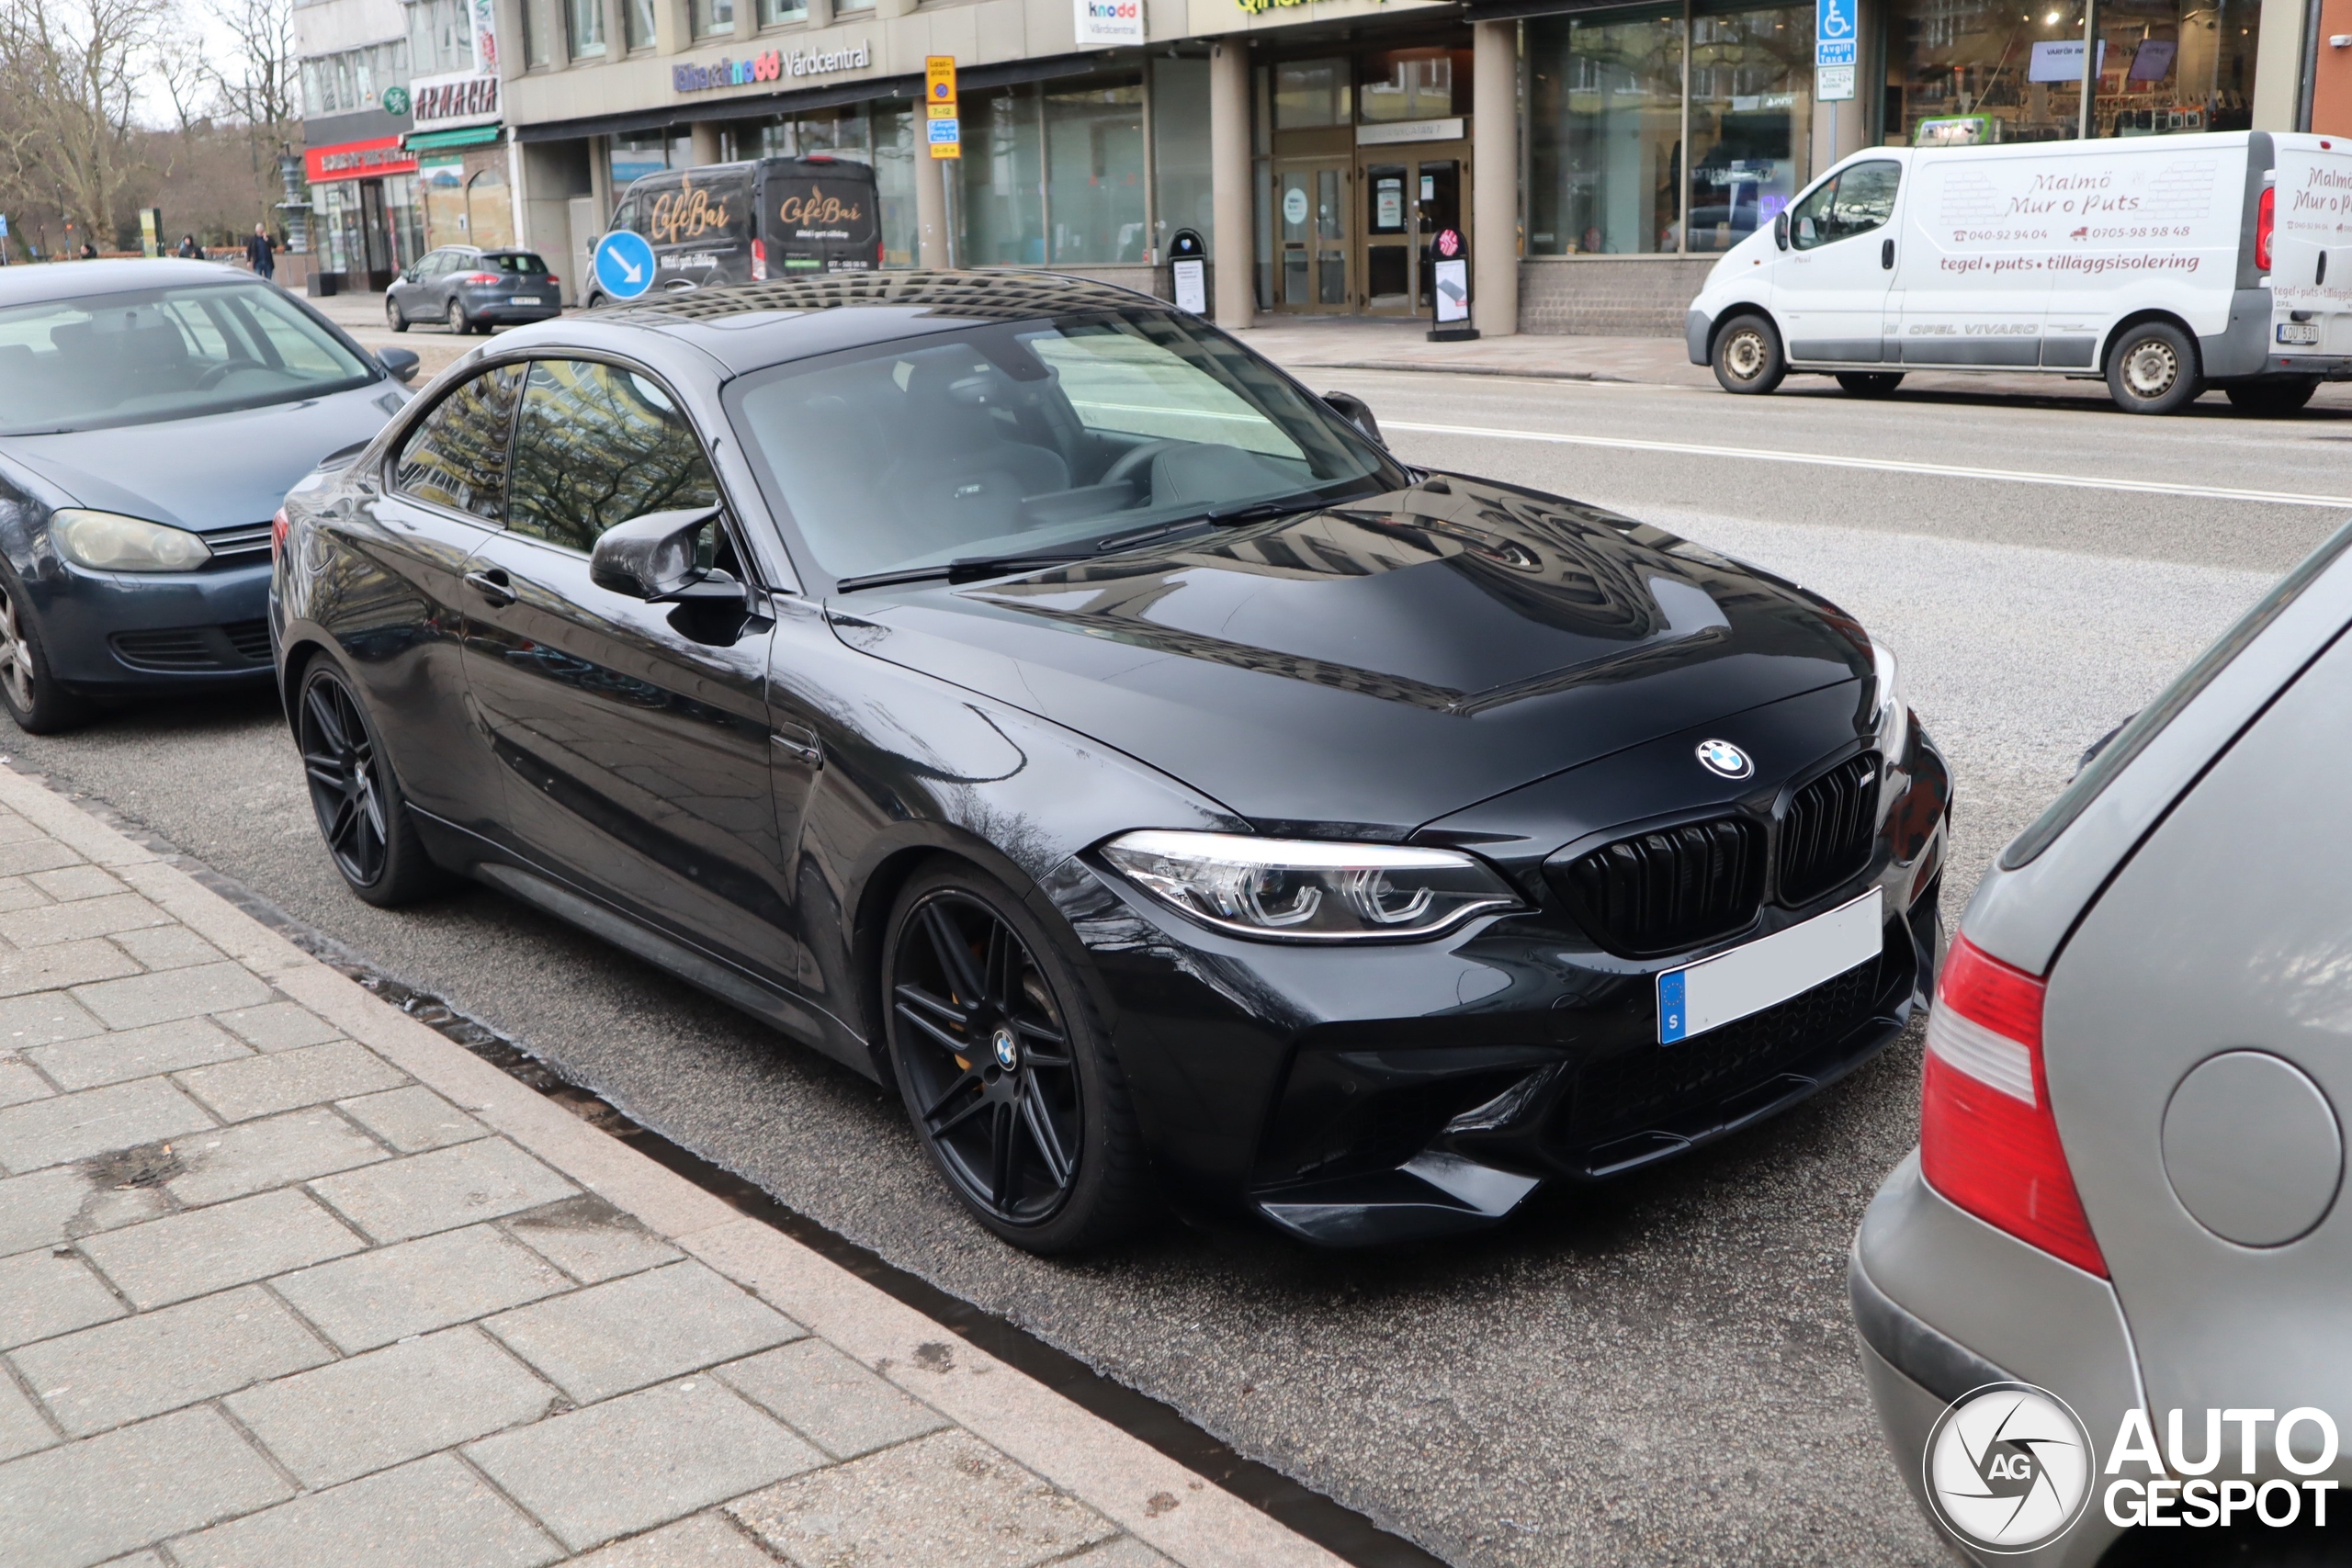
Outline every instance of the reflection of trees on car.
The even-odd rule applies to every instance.
[[[526,389],[509,483],[509,528],[586,553],[606,528],[650,512],[716,504],[716,482],[694,433],[664,394],[645,377],[588,360],[543,360],[533,363]]]

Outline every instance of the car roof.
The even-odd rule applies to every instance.
[[[1172,309],[1154,296],[1097,280],[1046,272],[990,271],[837,272],[814,277],[702,288],[602,308],[569,321],[623,329],[650,330],[694,345],[732,372],[738,373],[834,351],[945,331],[970,322],[1030,321],[1073,313]]]
[[[220,264],[179,258],[85,260],[0,267],[0,307],[193,284],[256,281],[252,272]]]

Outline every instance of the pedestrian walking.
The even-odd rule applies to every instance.
[[[192,233],[185,233],[176,252],[178,256],[187,259],[202,259],[203,252]]]
[[[273,279],[275,268],[274,257],[276,247],[266,232],[265,225],[257,221],[253,234],[246,242],[245,252],[253,269],[257,276],[265,279]]]
[[[81,259],[98,259],[98,253],[94,243],[86,241],[81,245],[80,255]]]

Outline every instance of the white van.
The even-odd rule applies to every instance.
[[[2133,412],[2173,412],[2212,386],[2247,411],[2286,414],[2302,407],[2322,379],[2352,379],[2352,139],[2241,131],[2083,141],[1872,149],[1844,160],[1715,265],[1686,319],[1689,354],[1731,392],[1770,393],[1789,372],[1830,374],[1855,395],[1884,395],[1914,367],[2105,378],[2117,405]]]

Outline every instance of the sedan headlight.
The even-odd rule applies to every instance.
[[[62,509],[52,515],[50,532],[62,556],[77,564],[96,570],[127,571],[187,571],[197,570],[211,558],[211,551],[201,537],[189,531],[121,514],[78,509]]]
[[[1900,767],[1907,747],[1910,714],[1902,687],[1899,664],[1893,651],[1874,639],[1872,647],[1874,697],[1877,708],[1874,725],[1884,766]]]
[[[1390,940],[1434,936],[1476,915],[1524,908],[1497,872],[1471,855],[1445,849],[1276,840],[1178,830],[1138,830],[1114,840],[1101,850],[1104,858],[1148,894],[1191,918],[1237,935],[1283,941]]]

